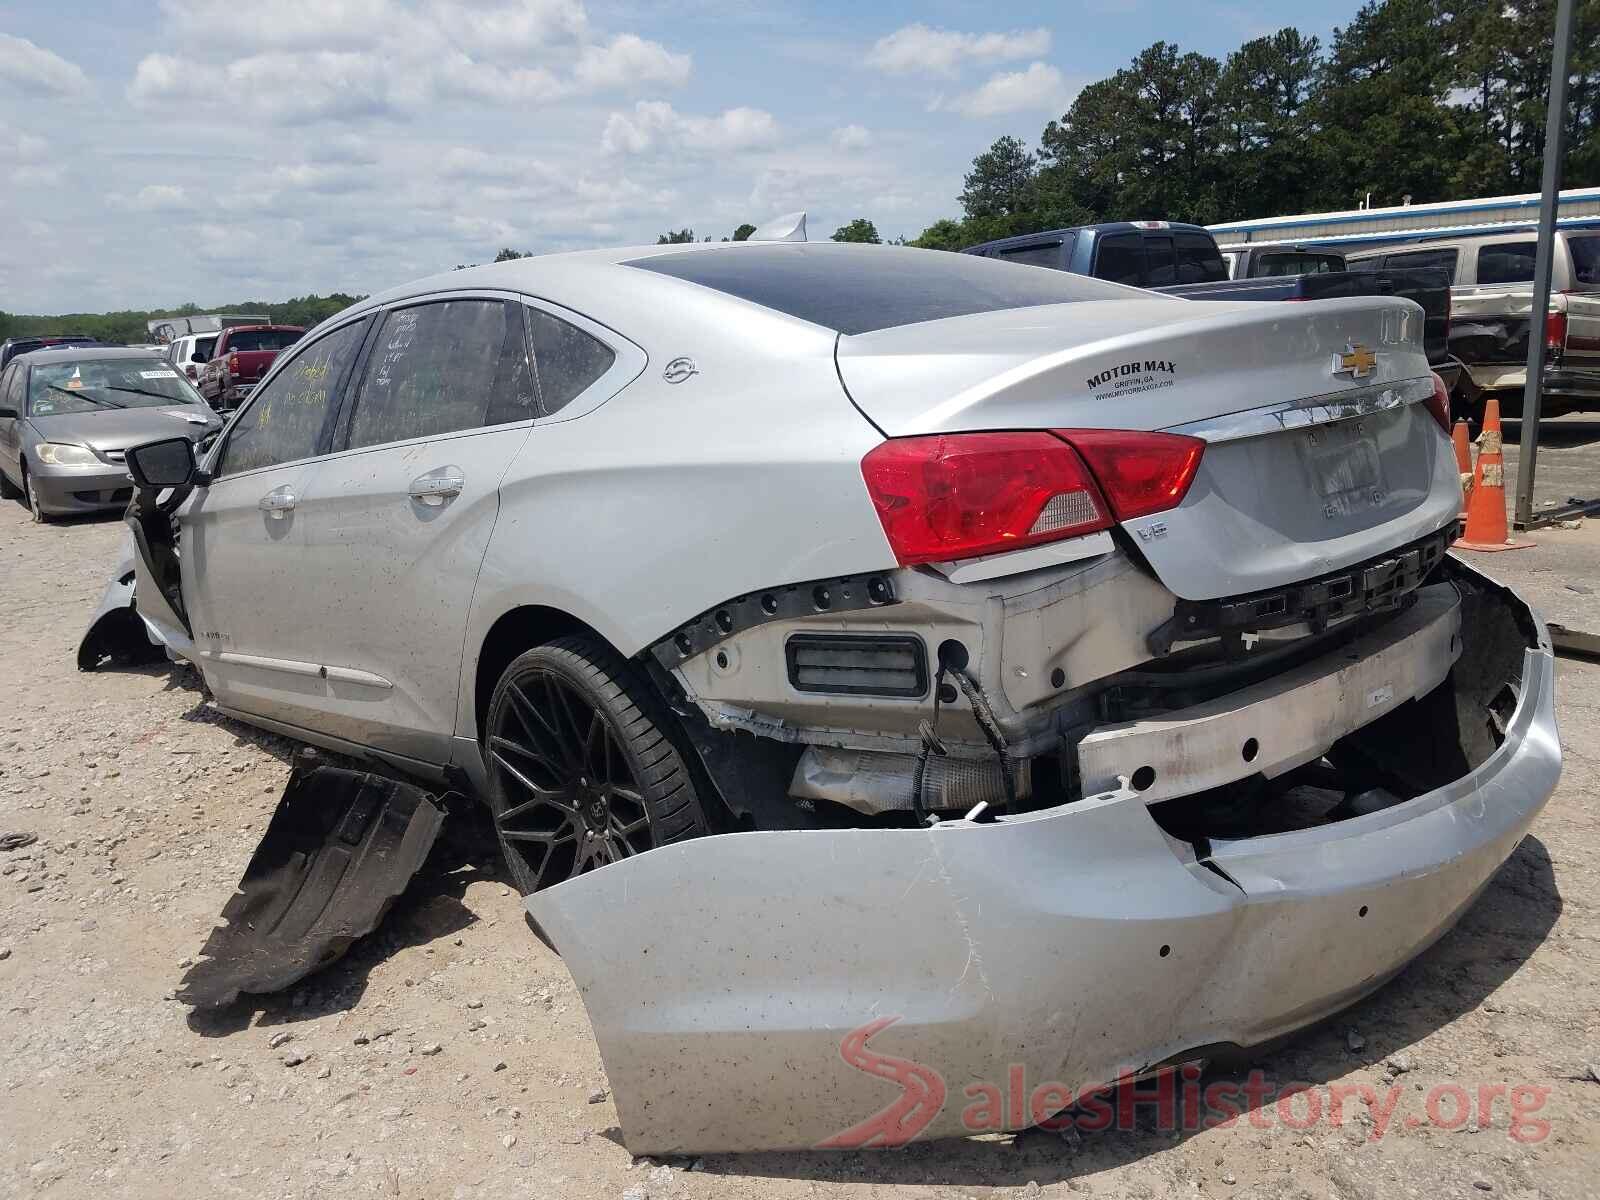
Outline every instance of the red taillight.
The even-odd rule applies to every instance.
[[[238,373],[239,369],[239,359],[237,354],[234,353],[229,356],[228,369],[231,373]]]
[[[1435,372],[1431,372],[1433,383],[1432,395],[1425,402],[1430,412],[1447,435],[1451,432],[1451,407],[1449,391],[1440,375]]]
[[[1180,435],[1154,432],[1088,429],[1054,430],[1078,451],[1088,466],[1118,521],[1126,521],[1176,507],[1184,498],[1196,474],[1206,445],[1201,439]]]
[[[1045,431],[935,435],[886,440],[863,458],[862,473],[889,542],[901,565],[950,560],[1015,549],[1108,528],[1112,524],[1107,506],[1084,463],[1072,447]]]
[[[196,378],[196,368],[192,363],[184,367],[188,378],[192,380]]]
[[[1564,350],[1567,338],[1567,313],[1563,311],[1547,313],[1545,329],[1545,340],[1548,353],[1553,357],[1559,357]]]

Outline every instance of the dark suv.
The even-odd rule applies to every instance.
[[[84,335],[62,334],[64,335],[41,335],[14,337],[0,343],[0,370],[18,355],[42,349],[79,345],[98,345],[97,339]]]
[[[1053,230],[992,241],[966,248],[965,253],[1062,270],[1144,288],[1227,280],[1228,272],[1211,234],[1202,226],[1162,221],[1123,221]]]

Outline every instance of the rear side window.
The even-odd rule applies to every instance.
[[[1457,275],[1458,249],[1451,248],[1401,252],[1388,255],[1384,260],[1384,268],[1390,269],[1441,268],[1446,270],[1451,284],[1455,283]]]
[[[546,416],[561,409],[609,370],[616,357],[613,350],[583,330],[542,310],[529,308],[527,314],[531,330],[540,409]]]
[[[389,311],[380,329],[350,418],[346,446],[356,448],[427,437],[531,418],[537,414],[519,307],[496,300],[471,299],[430,303]]]
[[[1586,237],[1571,237],[1567,239],[1572,259],[1574,279],[1575,284],[1588,287],[1600,286],[1600,236],[1588,236]]]
[[[1144,278],[1144,252],[1142,239],[1136,234],[1121,234],[1104,237],[1100,240],[1094,271],[1095,277],[1117,283],[1141,286]]]
[[[1178,233],[1174,237],[1177,266],[1177,283],[1192,283],[1222,281],[1229,277],[1227,266],[1215,244],[1210,238],[1195,234]]]
[[[1533,281],[1536,252],[1536,244],[1532,241],[1519,243],[1500,243],[1481,246],[1478,255],[1477,284],[1496,284],[1529,282]]]
[[[1340,270],[1338,261],[1324,256],[1301,254],[1265,255],[1257,261],[1254,273],[1259,277],[1280,277],[1327,273]]]
[[[228,343],[230,351],[244,352],[255,351],[280,351],[295,343],[302,336],[300,331],[278,330],[242,330],[230,335]],[[210,344],[205,346],[207,354],[215,343],[213,338]]]
[[[996,256],[1005,261],[1027,265],[1060,269],[1062,262],[1062,243],[1058,241],[1036,245],[1001,248],[996,251]]]
[[[369,321],[360,320],[332,332],[304,348],[255,393],[231,430],[218,463],[217,474],[230,475],[311,457],[318,454],[325,422],[337,403],[339,391],[362,342]]]
[[[1010,264],[971,254],[885,246],[866,246],[827,242],[741,244],[656,255],[628,262],[624,265],[684,280],[847,335],[960,316],[1048,304],[1123,298],[1115,289],[1063,271],[1015,271]]]

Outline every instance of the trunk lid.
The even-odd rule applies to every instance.
[[[1435,531],[1459,513],[1461,490],[1448,440],[1421,400],[1432,391],[1419,307],[1407,300],[1343,299],[1292,305],[1193,302],[1155,297],[1004,310],[841,337],[837,354],[841,379],[861,411],[889,436],[985,430],[1052,428],[1114,428],[1188,433],[1209,443],[1196,478],[1180,507],[1125,523],[1162,583],[1181,598],[1203,600],[1264,590],[1351,566]]]

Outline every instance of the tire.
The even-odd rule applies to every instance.
[[[43,512],[29,475],[25,468],[22,477],[22,488],[24,495],[24,502],[30,510],[32,521],[36,524],[46,524],[51,520],[50,516]]]
[[[706,834],[710,828],[694,780],[674,739],[674,719],[648,687],[616,653],[593,637],[575,636],[533,648],[515,659],[503,672],[490,700],[484,743],[491,811],[508,869],[523,895],[656,847]]]
[[[20,499],[23,494],[22,489],[12,482],[4,473],[0,471],[0,500]]]

